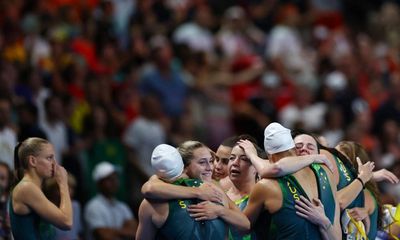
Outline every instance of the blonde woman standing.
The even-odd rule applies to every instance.
[[[15,176],[16,184],[11,194],[10,205],[10,217],[12,233],[15,240],[55,239],[53,225],[64,230],[70,229],[72,225],[72,210],[66,170],[55,162],[55,155],[53,145],[46,140],[39,138],[28,138],[16,146],[14,152]],[[58,185],[60,192],[60,202],[59,206],[54,205],[51,201],[47,199],[42,190],[43,180],[54,177]]]

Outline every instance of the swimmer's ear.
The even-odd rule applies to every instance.
[[[31,155],[29,156],[28,157],[28,164],[33,167],[35,168],[37,164],[37,158],[35,156]]]

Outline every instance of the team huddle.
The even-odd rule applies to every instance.
[[[133,219],[132,215],[122,216],[128,207],[116,201],[112,194],[116,188],[117,176],[112,164],[100,164],[93,174],[104,197],[95,197],[88,205],[87,212],[94,213],[109,210],[111,221],[124,223],[124,229],[112,231],[108,229],[96,232],[96,236],[104,237],[119,234],[122,238],[142,240],[157,239],[174,240],[212,240],[231,239],[235,240],[262,239],[356,239],[400,239],[400,207],[383,204],[376,182],[383,181],[398,183],[398,177],[385,169],[374,171],[375,167],[362,145],[349,141],[341,141],[335,148],[327,147],[321,138],[302,132],[293,133],[275,121],[266,127],[264,133],[264,150],[257,146],[256,141],[250,135],[242,135],[224,140],[215,153],[203,143],[196,141],[185,141],[176,148],[166,144],[160,144],[152,152],[151,163],[156,173],[141,187],[144,198],[139,208],[137,231],[135,221],[124,221],[120,219]],[[43,138],[28,138],[15,147],[16,184],[13,188],[9,203],[9,216],[12,234],[15,240],[42,239],[54,239],[53,226],[64,230],[72,229],[75,220],[71,200],[67,171],[55,162],[54,146]],[[58,190],[58,200],[48,199],[41,188],[44,180],[53,178]],[[98,201],[105,201],[109,204],[101,205]]]
[[[328,147],[315,136],[303,132],[293,133],[278,123],[271,123],[264,129],[264,150],[257,146],[256,142],[251,136],[243,135],[226,139],[220,146],[215,153],[202,143],[195,141],[186,141],[177,148],[164,144],[157,146],[152,153],[151,162],[156,174],[143,185],[142,192],[145,197],[139,208],[139,224],[135,239],[369,239],[397,239],[400,228],[397,224],[396,206],[382,206],[376,181],[398,182],[397,176],[384,169],[374,172],[375,166],[362,146],[356,142],[342,141],[334,148]]]

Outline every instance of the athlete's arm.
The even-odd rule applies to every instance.
[[[315,163],[325,164],[333,172],[333,166],[332,164],[325,155],[318,154],[312,155],[302,156],[284,157],[279,162],[273,163],[267,160],[261,159],[257,154],[254,144],[247,140],[240,140],[238,145],[243,148],[245,152],[247,157],[249,158],[259,174],[263,178],[269,178],[282,176],[296,172],[301,169]]]
[[[264,208],[264,204],[265,200],[268,195],[268,190],[265,185],[267,184],[263,182],[267,180],[265,180],[265,179],[263,179],[256,183],[251,192],[249,198],[248,203],[246,207],[243,211],[243,212],[247,217],[250,221],[251,225],[255,223],[260,213]]]
[[[368,190],[364,190],[365,200],[365,208],[361,208],[361,209],[356,208],[357,211],[354,213],[360,215],[355,217],[356,220],[362,220],[366,229],[366,233],[370,233],[369,232],[371,228],[371,225],[377,225],[377,222],[371,222],[369,216],[372,215],[376,207],[375,200],[372,194]]]
[[[324,235],[325,232],[327,237],[326,239],[335,239],[339,240],[342,239],[342,233],[340,221],[340,212],[339,203],[337,199],[337,189],[334,177],[330,172],[326,171],[330,182],[332,193],[334,198],[335,206],[335,214],[334,221],[331,228],[325,229],[320,229]]]
[[[152,209],[150,205],[146,199],[144,199],[139,208],[139,214],[138,212],[139,219],[139,223],[136,234],[136,240],[149,240],[154,239],[157,231],[157,229],[152,220],[152,217],[153,213],[151,209]]]
[[[391,172],[385,169],[380,169],[380,170],[373,172],[373,174],[372,179],[377,182],[386,181],[391,182],[389,183],[395,184],[399,182],[399,180],[397,176]]]
[[[224,193],[220,190],[214,185],[210,183],[204,183],[198,188],[189,187],[183,186],[179,186],[168,183],[161,180],[154,174],[142,187],[142,193],[145,198],[163,200],[169,200],[181,198],[184,199],[196,198],[216,202],[222,202],[223,196]]]
[[[237,208],[233,202],[229,200],[228,206],[224,207],[224,206],[209,202],[210,201],[205,201],[195,205],[190,205],[188,208],[191,217],[195,218],[195,220],[199,221],[215,219],[215,218],[219,217],[229,224],[236,228],[240,231],[250,231],[250,223],[247,217]]]
[[[57,164],[55,166],[55,178],[58,184],[60,193],[60,204],[57,206],[47,199],[41,189],[30,181],[24,181],[19,183],[14,189],[12,198],[14,211],[19,214],[28,214],[30,208],[41,217],[58,227],[64,230],[69,230],[72,226],[73,217],[71,201],[67,179],[67,173],[65,169]]]
[[[335,237],[335,230],[333,225],[325,214],[324,207],[319,199],[312,199],[312,202],[303,196],[300,196],[300,200],[296,200],[296,204],[295,206],[296,210],[296,214],[306,219],[319,227],[319,229],[323,238],[328,240],[333,239],[340,239]]]
[[[357,177],[360,179],[354,179],[349,185],[338,191],[337,199],[341,210],[345,209],[356,198],[363,189],[365,183],[366,183],[371,179],[372,175],[372,170],[374,169],[374,165],[373,162],[368,162],[364,164],[363,165],[359,159],[357,159],[359,172]]]

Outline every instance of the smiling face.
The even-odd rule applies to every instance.
[[[217,181],[228,176],[228,167],[229,159],[231,152],[232,148],[226,146],[222,146],[222,144],[217,150],[216,154],[216,158],[214,162],[214,167],[213,176],[212,174],[213,179],[217,180]]]
[[[212,179],[212,173],[213,169],[212,162],[212,156],[209,149],[206,147],[202,147],[195,149],[193,152],[193,157],[190,162],[190,163],[185,169],[187,175],[192,178],[198,178],[204,181],[211,181]]]
[[[235,146],[232,150],[229,160],[228,168],[229,170],[229,177],[231,181],[235,184],[236,183],[243,183],[248,181],[255,182],[256,174],[257,173],[255,168],[254,167],[251,163],[250,159],[248,159],[243,149],[238,146]]]
[[[299,135],[294,138],[296,153],[299,156],[315,154],[318,154],[318,150],[317,143],[313,137],[309,135],[304,134],[300,134],[302,135]]]

